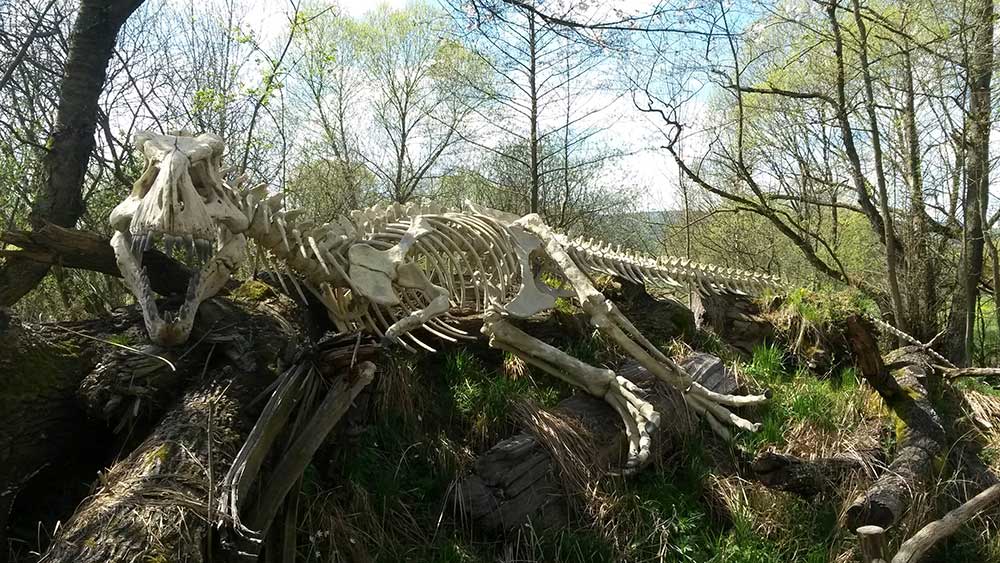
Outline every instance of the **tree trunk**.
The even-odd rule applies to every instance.
[[[906,177],[910,192],[910,219],[912,231],[912,239],[906,258],[910,333],[922,342],[929,341],[937,333],[936,313],[938,309],[936,273],[936,266],[930,258],[930,253],[919,142],[916,120],[914,81],[909,41],[903,41],[903,89],[905,93],[905,108],[903,112],[903,144],[906,150]]]
[[[55,126],[44,161],[45,184],[42,192],[36,198],[30,216],[32,228],[39,229],[49,222],[64,227],[73,227],[84,211],[81,192],[90,155],[95,146],[95,134],[99,100],[106,77],[108,63],[113,53],[118,33],[123,24],[143,0],[83,0],[69,42],[69,53],[62,82]],[[0,272],[0,306],[10,306],[36,286],[49,270],[48,264],[20,257],[8,258]]]
[[[965,224],[961,267],[958,272],[957,284],[961,289],[955,297],[959,302],[952,306],[949,322],[949,358],[958,365],[970,365],[972,351],[973,333],[978,297],[978,288],[983,270],[985,214],[989,193],[989,142],[991,123],[991,86],[993,55],[993,0],[979,0],[971,10],[974,18],[973,27],[972,53],[968,56],[966,69],[970,93],[964,139],[966,150],[965,164],[966,176],[964,199],[964,216]]]
[[[845,482],[863,472],[867,464],[855,453],[839,455],[832,457],[807,460],[790,455],[771,452],[765,452],[754,459],[750,466],[753,477],[760,483],[767,487],[792,493],[807,498],[823,494],[836,492]]]
[[[529,120],[530,131],[529,138],[530,152],[529,171],[531,180],[530,213],[540,213],[540,184],[538,123],[539,119],[538,112],[538,99],[536,43],[535,16],[534,12],[527,13],[529,28],[528,40],[529,54],[529,70],[528,74],[529,86],[530,108]]]
[[[862,14],[859,0],[852,0],[853,11],[859,34],[860,45],[859,54],[864,85],[865,103],[869,121],[879,203],[883,221],[887,271],[890,300],[896,325],[905,332],[906,328],[904,308],[899,286],[897,251],[898,243],[895,232],[883,165],[880,130],[877,116],[868,56],[867,43],[868,34]]]
[[[897,417],[897,440],[895,456],[885,473],[851,504],[847,511],[846,522],[849,529],[872,525],[885,529],[898,522],[914,497],[926,484],[937,462],[942,462],[946,449],[946,438],[941,418],[935,410],[928,397],[927,383],[933,381],[933,370],[930,356],[920,349],[902,348],[888,354],[883,363],[870,332],[860,318],[853,317],[848,320],[850,335],[864,377],[879,394]]]
[[[43,464],[76,466],[70,454],[81,447],[101,454],[72,476],[74,484],[93,477],[95,471],[129,450],[128,435],[148,436],[120,461],[99,475],[88,499],[69,514],[86,490],[61,500],[68,512],[45,506],[47,489],[62,491],[63,485],[53,479],[22,493],[17,507],[29,507],[11,518],[32,524],[26,544],[37,546],[34,531],[40,520],[49,529],[56,520],[63,521],[46,553],[46,561],[203,561],[217,545],[211,528],[221,520],[214,506],[218,487],[262,406],[255,400],[275,379],[275,371],[293,360],[303,327],[285,320],[287,300],[266,298],[259,308],[223,299],[209,300],[200,306],[190,344],[182,351],[133,346],[124,352],[108,340],[145,340],[141,317],[134,308],[105,320],[34,327],[14,321],[0,322],[0,367],[4,368],[6,385],[0,387],[0,477],[5,488],[1,501],[10,506],[12,495]],[[85,420],[84,409],[120,428],[130,428],[114,440]],[[116,443],[124,452],[106,450]],[[159,423],[153,423],[169,406],[169,410]]]
[[[99,353],[93,343],[66,329],[92,334],[106,332],[115,325],[115,318],[63,325],[33,325],[8,317],[0,310],[0,441],[0,561],[5,561],[9,553],[7,541],[8,519],[20,493],[28,486],[38,489],[36,501],[48,500],[51,508],[72,510],[72,505],[61,504],[58,496],[69,493],[52,482],[74,466],[86,466],[86,474],[73,477],[90,478],[95,468],[90,457],[99,442],[100,429],[88,422],[86,414],[76,400],[77,386],[99,359]],[[20,518],[15,515],[9,522],[26,531],[31,526],[30,517]],[[32,516],[38,515],[38,507],[28,502],[24,511]]]
[[[838,6],[836,2],[831,2],[826,9],[834,40],[834,58],[836,65],[836,103],[834,108],[846,154],[851,165],[851,175],[859,205],[870,224],[872,229],[884,244],[888,242],[885,238],[886,231],[883,218],[872,201],[868,191],[867,182],[863,174],[860,157],[857,151],[854,140],[853,129],[850,122],[847,96],[843,43],[840,27],[836,11]]]
[[[47,267],[54,264],[98,272],[117,277],[121,277],[114,253],[107,238],[92,232],[60,227],[54,224],[47,224],[34,231],[26,232],[0,232],[0,240],[21,250],[0,251],[11,261],[36,262]],[[149,273],[151,289],[160,295],[185,294],[191,273],[187,267],[156,250],[145,252],[143,265]],[[227,287],[238,285],[234,280]]]

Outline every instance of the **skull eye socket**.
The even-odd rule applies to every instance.
[[[214,187],[214,182],[209,171],[209,163],[207,159],[202,159],[192,163],[190,173],[191,181],[196,191],[202,198],[205,203],[209,203],[213,200],[217,198]]]

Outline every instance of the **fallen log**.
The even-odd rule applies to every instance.
[[[98,458],[105,451],[106,433],[102,427],[90,421],[77,399],[77,387],[102,356],[102,347],[87,339],[118,332],[120,326],[137,321],[139,316],[120,312],[112,317],[90,321],[42,324],[24,322],[0,309],[0,539],[1,561],[8,552],[7,533],[9,524],[35,536],[36,519],[47,513],[72,510],[73,496],[69,490],[60,490],[53,482],[62,480],[73,482],[92,477],[101,462]],[[11,514],[19,495],[23,497],[26,491],[34,493],[18,502],[19,514]]]
[[[21,249],[0,251],[7,259],[18,258],[49,265],[58,264],[67,267],[89,270],[121,278],[121,274],[108,238],[90,231],[66,228],[51,224],[47,224],[35,231],[14,231],[0,232],[0,241]],[[182,264],[155,250],[144,252],[143,265],[149,273],[151,289],[160,295],[185,294],[191,271]]]
[[[841,485],[859,474],[864,473],[869,465],[858,455],[843,455],[809,460],[790,455],[773,452],[766,452],[757,456],[750,465],[750,471],[753,478],[766,487],[791,493],[808,498],[837,491]]]
[[[898,522],[915,494],[923,489],[931,475],[936,462],[940,462],[946,450],[946,437],[941,418],[935,410],[928,397],[927,386],[935,376],[932,359],[925,351],[914,348],[902,348],[889,353],[883,361],[866,322],[857,315],[848,319],[848,332],[863,375],[897,417],[897,439],[895,456],[887,469],[865,492],[855,499],[847,510],[846,523],[850,530],[866,526],[877,526],[885,529]]]
[[[940,519],[926,525],[913,536],[905,541],[892,559],[891,563],[915,563],[920,560],[923,555],[940,540],[952,534],[969,520],[985,510],[1000,499],[1000,483],[991,486],[957,508],[947,513]]]
[[[273,368],[289,361],[290,345],[298,341],[297,331],[286,321],[278,319],[271,308],[258,310],[236,304],[217,302],[200,315],[198,323],[208,322],[213,327],[220,316],[227,319],[235,339],[255,344],[239,362],[220,350],[220,342],[203,342],[191,346],[215,349],[215,353],[204,353],[205,360],[178,376],[187,388],[146,438],[124,458],[98,477],[91,494],[59,529],[44,555],[45,561],[122,562],[135,560],[202,561],[213,548],[212,528],[218,518],[213,499],[218,499],[217,487],[252,424],[260,405],[253,400],[274,381]],[[203,334],[212,331],[203,325]]]
[[[461,519],[488,533],[500,533],[513,530],[529,521],[536,529],[564,525],[572,511],[568,503],[580,483],[614,471],[624,459],[628,447],[621,417],[603,401],[580,393],[563,401],[550,412],[534,412],[531,430],[498,443],[476,461],[471,474],[461,479],[453,489],[449,500]],[[661,423],[653,437],[653,456],[678,449],[682,441],[695,432],[698,423],[684,404],[680,393],[669,386],[654,381],[654,377],[636,363],[630,363],[615,371],[647,391],[647,397],[661,415]],[[729,393],[737,387],[735,378],[717,357],[696,352],[679,363],[698,380],[720,392]]]

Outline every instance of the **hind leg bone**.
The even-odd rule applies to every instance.
[[[575,263],[558,239],[536,213],[521,218],[517,224],[538,237],[545,246],[546,253],[553,259],[574,288],[581,306],[591,317],[593,325],[653,374],[681,391],[687,405],[704,417],[714,431],[725,439],[732,437],[723,422],[752,432],[758,430],[760,425],[752,423],[729,410],[726,406],[733,406],[761,404],[769,400],[768,395],[730,395],[713,392],[693,380],[689,374],[649,342],[620,311],[595,288],[588,277]]]

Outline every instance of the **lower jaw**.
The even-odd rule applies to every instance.
[[[184,303],[175,311],[160,312],[151,291],[147,287],[142,304],[142,310],[147,330],[152,341],[161,346],[174,346],[182,344],[187,341],[193,326],[196,313],[200,303],[196,302],[197,289],[200,277],[196,272],[190,280]]]

